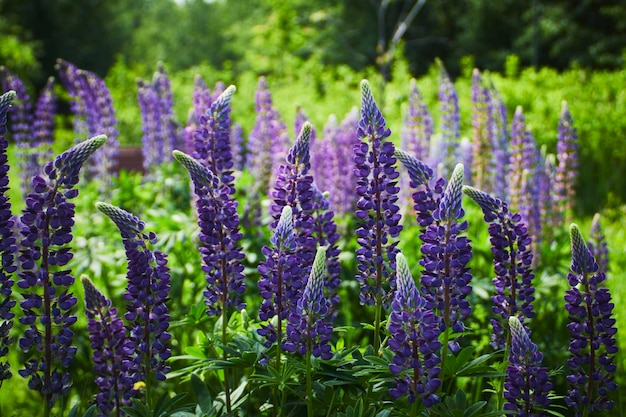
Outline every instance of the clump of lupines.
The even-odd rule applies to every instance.
[[[572,218],[572,205],[575,199],[576,182],[578,171],[578,138],[577,131],[573,124],[573,119],[568,109],[567,102],[563,100],[562,105],[561,117],[558,124],[557,145],[557,156],[558,162],[555,187],[559,205],[559,210],[562,217],[567,221]]]
[[[386,122],[373,97],[368,81],[364,79],[361,83],[361,98],[362,102],[361,115],[357,131],[360,142],[354,146],[353,157],[355,165],[354,172],[357,178],[356,192],[359,198],[356,213],[359,224],[356,234],[359,247],[356,252],[358,265],[356,278],[361,285],[360,300],[361,304],[375,306],[375,323],[374,348],[378,352],[379,344],[379,328],[382,317],[383,304],[389,290],[394,284],[390,282],[395,268],[395,256],[397,252],[398,236],[403,227],[400,223],[401,215],[397,204],[399,188],[397,186],[398,172],[395,167],[394,144],[388,139],[391,132],[386,126]]]
[[[289,139],[286,126],[277,110],[273,107],[271,93],[264,77],[260,77],[255,95],[255,104],[256,120],[253,130],[248,137],[248,153],[250,157],[247,162],[251,171],[257,180],[254,192],[260,197],[266,195],[269,191],[271,186],[270,181],[276,167],[284,161],[289,145]]]
[[[332,209],[338,217],[344,218],[355,211],[356,201],[354,190],[356,186],[356,178],[354,174],[354,163],[350,154],[346,149],[352,149],[358,143],[357,130],[359,115],[357,107],[347,114],[341,123],[337,124],[336,117],[332,116],[324,127],[323,136],[312,145],[311,158],[312,169],[317,186],[321,191],[329,193],[328,200]]]
[[[292,206],[287,205],[283,207],[279,221],[270,240],[272,247],[264,246],[262,252],[266,259],[258,265],[258,270],[261,277],[258,282],[259,293],[263,299],[260,307],[259,316],[260,320],[269,322],[258,329],[258,334],[266,339],[265,345],[269,347],[276,342],[279,351],[283,342],[283,320],[287,319],[299,300],[304,286],[301,269],[301,259],[295,252],[297,244],[293,229]],[[272,317],[277,317],[277,327],[271,321]]]
[[[292,353],[297,352],[302,355],[311,355],[329,360],[332,356],[330,340],[333,330],[332,324],[329,319],[330,304],[325,295],[324,290],[327,272],[326,265],[326,247],[318,247],[308,279],[295,308],[290,312],[286,328],[287,339],[283,346],[285,350]]]
[[[464,173],[463,164],[457,164],[445,189],[437,204],[437,208],[432,213],[433,223],[428,225],[420,237],[423,243],[421,249],[423,257],[420,263],[424,268],[421,278],[423,296],[426,300],[428,309],[436,309],[440,322],[441,330],[451,329],[455,333],[465,332],[464,320],[468,318],[471,311],[471,306],[466,298],[471,292],[470,282],[472,277],[467,266],[472,254],[469,238],[460,235],[468,229],[467,221],[460,221],[465,214],[461,204]],[[455,345],[451,346],[456,349]]]
[[[230,137],[231,130],[230,105],[232,97],[236,90],[235,86],[231,85],[222,92],[210,105],[204,115],[200,116],[199,121],[199,125],[194,134],[194,149],[193,156],[197,160],[204,166],[208,168],[220,181],[224,185],[228,186],[231,190],[231,194],[235,192],[233,171],[233,160]]]
[[[8,111],[16,95],[14,90],[0,95],[0,260],[0,349],[0,388],[3,381],[12,377],[8,360],[2,362],[4,357],[8,356],[10,346],[13,342],[13,338],[10,334],[13,324],[14,313],[11,311],[17,302],[11,298],[14,281],[12,277],[17,268],[14,261],[17,250],[16,239],[13,232],[14,222],[11,210],[11,204],[8,196],[9,186],[9,178],[8,173],[9,169],[7,152],[8,142],[4,137]]]
[[[550,405],[551,401],[548,395],[552,387],[547,369],[542,366],[543,355],[538,349],[537,345],[531,340],[525,327],[516,316],[511,316],[508,321],[512,339],[504,385],[505,389],[504,396],[507,401],[504,405],[504,410],[515,412],[517,416],[537,417],[549,415],[544,410]]]
[[[606,240],[600,221],[601,217],[599,213],[596,213],[593,218],[588,243],[588,247],[599,266],[599,272],[606,273],[608,272],[609,256],[608,246]]]
[[[478,204],[484,214],[484,219],[489,225],[488,231],[490,236],[491,248],[494,258],[493,262],[495,275],[493,279],[496,295],[492,296],[493,305],[492,309],[496,316],[490,320],[493,327],[492,340],[492,346],[498,349],[504,349],[510,339],[504,332],[508,327],[507,322],[511,316],[517,317],[526,327],[526,319],[533,318],[535,314],[533,310],[534,292],[533,282],[534,275],[532,271],[533,255],[531,248],[531,239],[520,214],[511,212],[507,203],[498,198],[472,187],[464,186],[462,191]]]
[[[90,346],[93,351],[92,360],[94,364],[93,369],[97,376],[95,382],[100,391],[95,397],[99,412],[98,417],[104,417],[112,415],[121,416],[121,406],[129,404],[129,400],[134,394],[133,388],[134,384],[130,374],[134,368],[132,357],[134,350],[134,344],[127,336],[127,331],[116,307],[112,306],[111,301],[102,294],[87,277],[83,276],[81,280],[84,288],[85,298],[85,314],[88,319],[88,326]]]
[[[169,77],[163,65],[160,62],[151,83],[138,79],[138,100],[142,118],[143,140],[143,165],[146,172],[163,163],[171,161],[171,152],[182,146],[182,136],[178,131],[174,116],[172,96]]]
[[[77,299],[68,291],[75,281],[71,272],[64,268],[73,256],[68,245],[72,238],[71,230],[74,223],[75,205],[69,201],[78,195],[77,185],[81,168],[90,155],[106,142],[106,136],[97,136],[75,146],[57,157],[44,168],[45,177],[37,176],[33,178],[33,190],[26,199],[26,206],[20,219],[22,224],[21,233],[22,237],[19,261],[21,265],[17,285],[22,291],[23,300],[19,303],[24,313],[19,322],[27,327],[18,344],[27,355],[24,368],[19,371],[20,375],[28,379],[29,388],[40,392],[44,398],[46,410],[51,408],[58,397],[67,394],[72,384],[68,370],[77,349],[72,345],[73,333],[71,326],[77,321],[72,311]]]
[[[440,332],[438,319],[432,311],[428,309],[426,300],[422,298],[416,286],[405,257],[402,253],[397,253],[396,258],[396,289],[391,306],[392,310],[389,319],[388,325],[390,336],[388,343],[389,347],[394,354],[392,362],[389,366],[390,371],[398,376],[395,384],[389,391],[390,395],[396,399],[408,395],[409,402],[415,402],[419,397],[427,408],[439,402],[439,398],[436,393],[442,381],[438,378],[440,371],[440,358],[436,355],[442,344],[438,340]]]
[[[568,406],[574,409],[577,417],[599,410],[607,410],[613,408],[613,401],[608,399],[609,393],[617,389],[613,374],[617,371],[613,359],[617,352],[615,319],[611,317],[614,309],[609,290],[602,284],[606,279],[605,273],[600,271],[597,263],[583,238],[577,225],[572,224],[570,230],[572,249],[572,259],[571,270],[567,277],[571,288],[566,291],[565,300],[565,307],[569,315],[570,347],[569,345],[570,358],[567,362],[569,369],[567,380],[571,388],[565,399]]]
[[[173,151],[174,158],[186,168],[193,182],[195,192],[198,198],[196,204],[200,229],[200,248],[207,285],[204,295],[208,314],[219,316],[223,314],[228,318],[227,310],[232,309],[239,310],[245,307],[242,297],[245,287],[242,261],[244,255],[238,243],[241,239],[242,235],[239,230],[239,219],[237,211],[237,204],[232,197],[230,187],[222,182],[207,168],[198,161],[179,151]]]
[[[170,287],[170,278],[166,255],[159,251],[150,249],[148,245],[155,245],[157,238],[153,232],[144,233],[145,224],[134,215],[115,206],[99,201],[96,205],[98,210],[108,216],[120,230],[128,260],[127,273],[128,282],[124,296],[127,311],[124,316],[128,324],[130,341],[135,345],[132,359],[134,368],[131,376],[133,383],[144,381],[147,386],[147,395],[150,395],[149,385],[153,374],[157,381],[165,381],[165,374],[170,368],[164,363],[171,355],[169,344],[171,336],[168,332],[170,318],[167,305]]]
[[[443,163],[443,170],[441,176],[447,177],[452,171],[457,158],[458,141],[460,137],[460,117],[458,99],[458,95],[454,85],[441,62],[440,63],[440,75],[439,98],[441,117],[441,136],[436,154],[431,153],[429,161],[432,167]]]
[[[316,250],[316,242],[313,237],[313,231],[314,225],[312,213],[313,205],[312,200],[314,195],[313,186],[313,177],[309,175],[310,165],[309,145],[313,130],[312,126],[309,122],[305,122],[294,144],[289,150],[286,163],[279,166],[272,195],[273,200],[270,211],[274,218],[273,227],[277,225],[284,206],[292,206],[293,229],[296,241],[296,251],[304,264],[302,273],[306,276],[313,261]]]

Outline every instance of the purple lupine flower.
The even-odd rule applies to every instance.
[[[183,131],[183,137],[185,146],[184,151],[189,154],[193,154],[194,150],[194,136],[196,131],[199,127],[201,118],[205,115],[212,101],[211,98],[211,93],[205,82],[199,74],[194,77],[194,86],[192,98],[193,107],[190,111],[187,123]]]
[[[274,219],[271,226],[276,227],[278,223],[283,207],[288,205],[292,207],[293,230],[296,241],[296,247],[295,251],[303,263],[302,272],[302,280],[308,275],[310,266],[312,265],[316,250],[316,242],[313,236],[314,221],[312,216],[313,206],[313,177],[309,174],[310,166],[309,144],[313,129],[309,122],[305,122],[298,137],[289,151],[286,164],[280,164],[272,195],[273,201],[270,207],[270,212]]]
[[[565,399],[567,405],[574,410],[576,417],[599,410],[607,410],[613,408],[613,401],[608,399],[609,392],[618,389],[613,377],[616,370],[614,358],[618,350],[615,337],[617,331],[616,322],[612,315],[614,307],[609,290],[603,284],[606,278],[605,273],[599,271],[599,267],[591,252],[587,246],[576,224],[572,224],[570,228],[572,247],[572,266],[567,278],[571,288],[566,291],[565,300],[565,307],[569,314],[569,323],[567,327],[570,332],[570,358],[567,362],[569,369],[569,373],[566,378],[571,388]]]
[[[11,298],[14,281],[12,277],[17,268],[15,264],[15,256],[17,252],[16,238],[13,232],[14,222],[11,210],[11,204],[8,196],[9,186],[9,178],[8,173],[9,169],[7,152],[8,142],[4,137],[6,130],[7,114],[16,94],[12,89],[0,96],[0,260],[0,338],[0,388],[3,381],[12,377],[9,360],[2,362],[2,358],[8,356],[10,346],[14,340],[10,333],[13,326],[14,313],[11,311],[17,302]]]
[[[333,330],[329,314],[329,302],[324,295],[324,285],[327,273],[326,266],[326,248],[318,247],[309,277],[295,309],[290,312],[286,328],[287,339],[283,346],[286,352],[297,352],[302,355],[312,355],[327,360],[333,357],[330,342]]]
[[[463,321],[468,318],[472,308],[466,299],[471,291],[470,281],[472,277],[467,266],[471,256],[471,250],[469,238],[460,235],[468,229],[467,221],[459,222],[465,214],[461,204],[464,173],[462,164],[458,164],[455,168],[445,190],[432,214],[433,221],[419,237],[423,242],[421,250],[424,256],[420,263],[425,268],[421,278],[423,295],[427,302],[428,308],[437,310],[440,321],[441,331],[451,328],[453,332],[460,333],[466,331]]]
[[[559,209],[561,216],[566,221],[571,218],[573,205],[575,194],[578,171],[578,139],[577,130],[573,124],[573,120],[567,106],[567,102],[563,100],[561,115],[558,125],[557,144],[557,155],[558,163],[555,188],[559,203]]]
[[[439,397],[435,394],[441,384],[439,377],[440,371],[440,358],[436,355],[442,344],[438,340],[440,332],[438,319],[433,312],[429,310],[425,299],[421,297],[411,273],[405,256],[399,252],[396,256],[396,280],[397,286],[392,303],[392,309],[388,325],[390,336],[388,343],[390,349],[394,354],[392,362],[389,366],[390,371],[397,376],[395,384],[389,391],[390,395],[396,400],[408,394],[408,402],[413,403],[418,398],[422,399],[425,406],[430,407],[439,402]]]
[[[88,89],[84,87],[85,78],[78,75],[80,70],[76,65],[58,58],[55,67],[59,73],[59,77],[63,85],[68,92],[70,97],[70,109],[74,117],[72,121],[74,132],[78,141],[89,134],[87,119],[86,101],[83,95]]]
[[[52,146],[54,139],[54,117],[56,113],[56,96],[54,92],[54,77],[49,77],[45,86],[41,92],[36,104],[34,112],[33,131],[33,140],[38,148],[37,156],[39,160],[37,165],[42,166],[53,157],[53,151]],[[98,132],[101,134],[107,134],[104,132]],[[34,175],[41,174],[39,171]]]
[[[224,82],[220,81],[217,81],[214,86],[213,92],[211,95],[211,103],[216,100],[219,96],[223,94],[227,87]]]
[[[359,119],[358,109],[355,107],[338,126],[336,119],[332,115],[324,129],[323,137],[313,144],[311,152],[311,164],[317,186],[321,191],[330,193],[328,199],[331,207],[339,218],[345,218],[356,210],[356,196],[354,192],[356,185],[356,178],[354,174],[354,163],[347,149],[352,149],[359,141],[356,133]]]
[[[3,91],[15,90],[16,94],[16,98],[13,103],[8,112],[10,124],[9,127],[9,132],[15,144],[15,151],[18,163],[18,167],[21,173],[21,177],[25,179],[26,184],[23,188],[25,191],[29,187],[31,178],[41,173],[41,168],[37,157],[37,153],[32,150],[36,149],[35,137],[33,133],[33,122],[32,103],[24,85],[19,77],[4,67],[0,65],[0,79]]]
[[[296,110],[296,116],[294,122],[294,126],[295,136],[297,137],[300,133],[305,122],[310,122],[310,120],[302,108],[302,107],[298,106]],[[312,129],[311,136],[309,141],[312,146],[316,140],[316,133],[315,129],[311,123]]]
[[[492,140],[492,149],[493,189],[493,193],[499,198],[504,200],[508,199],[508,179],[509,157],[509,137],[507,127],[508,123],[506,106],[501,97],[493,85],[490,85],[490,98],[488,107],[489,121],[489,129]]]
[[[388,140],[391,132],[386,126],[385,121],[374,99],[368,82],[364,79],[361,83],[362,107],[357,133],[361,142],[354,146],[353,157],[355,165],[354,172],[357,178],[356,192],[359,197],[356,213],[359,224],[356,234],[359,247],[357,251],[358,270],[356,278],[361,285],[360,302],[365,305],[375,305],[377,309],[382,308],[382,301],[386,296],[390,286],[391,273],[395,268],[395,256],[397,252],[398,236],[403,227],[399,223],[401,217],[397,203],[398,197],[397,179],[399,175],[395,167],[394,144]]]
[[[239,243],[243,235],[239,231],[239,219],[237,211],[237,204],[233,199],[229,187],[221,182],[212,172],[198,161],[179,151],[173,151],[174,158],[187,169],[194,185],[194,189],[197,196],[196,204],[200,229],[200,251],[206,276],[207,287],[204,293],[207,310],[207,314],[220,316],[223,312],[227,318],[227,310],[234,309],[239,310],[246,307],[242,299],[245,288],[242,260],[244,256]]]
[[[515,316],[525,325],[527,320],[536,316],[533,310],[534,292],[533,282],[534,275],[532,271],[533,255],[531,248],[531,239],[519,213],[512,213],[507,203],[498,198],[472,187],[464,186],[462,191],[478,204],[484,214],[484,219],[489,225],[488,231],[490,236],[491,248],[494,258],[493,262],[495,275],[493,279],[496,294],[492,298],[493,305],[492,309],[496,316],[490,320],[493,328],[491,345],[497,349],[503,349],[509,339],[506,334],[508,317]]]
[[[337,245],[340,236],[337,232],[337,226],[334,219],[334,213],[330,208],[330,204],[326,196],[313,184],[312,208],[313,226],[312,236],[315,241],[320,246],[326,247],[326,266],[328,271],[324,285],[327,291],[331,310],[329,314],[333,315],[337,314],[337,308],[339,301],[338,288],[341,282],[340,278],[341,266],[339,260],[340,250]]]
[[[76,352],[76,347],[72,346],[73,332],[70,327],[77,321],[72,311],[77,299],[68,291],[75,279],[65,267],[72,257],[68,244],[72,241],[71,229],[74,224],[75,205],[69,201],[79,194],[75,187],[79,180],[79,172],[88,157],[107,141],[105,136],[97,136],[75,146],[57,157],[44,168],[46,178],[39,176],[33,178],[34,189],[26,199],[26,206],[20,219],[22,224],[19,280],[16,285],[22,290],[23,300],[19,303],[24,313],[19,322],[27,327],[19,342],[20,348],[26,353],[25,368],[19,371],[21,376],[29,379],[28,388],[42,392],[46,409],[51,408],[59,396],[65,395],[69,392],[71,381],[68,369]]]
[[[287,154],[289,139],[286,126],[277,110],[273,107],[271,93],[264,77],[260,77],[255,95],[255,102],[256,122],[248,140],[249,160],[247,161],[250,169],[256,180],[255,192],[258,199],[265,195],[269,192],[274,171],[284,160]]]
[[[447,177],[451,173],[457,160],[457,155],[458,141],[460,137],[460,117],[458,100],[458,96],[455,87],[442,63],[440,66],[440,76],[439,97],[441,117],[441,123],[440,154],[436,155],[431,155],[430,162],[431,166],[436,166],[442,163],[444,168],[440,176]]]
[[[230,138],[231,124],[230,113],[231,109],[230,105],[232,97],[236,90],[235,86],[231,85],[218,97],[212,102],[209,108],[204,115],[200,117],[199,126],[194,135],[194,150],[193,154],[194,158],[207,168],[219,179],[221,184],[229,187],[232,195],[235,192],[233,171],[233,161]]]
[[[292,210],[291,206],[287,205],[283,207],[280,219],[270,240],[272,247],[264,246],[262,252],[266,259],[258,265],[258,270],[261,277],[258,282],[259,293],[263,299],[259,313],[259,319],[268,322],[256,331],[267,340],[265,344],[268,348],[276,341],[279,349],[283,342],[283,321],[288,318],[290,313],[296,306],[302,292],[303,287],[300,257],[295,253],[296,243],[293,229]],[[277,317],[277,327],[271,321],[272,317]]]
[[[163,135],[163,157],[165,162],[171,161],[171,151],[175,149],[179,149],[184,145],[182,142],[182,136],[178,130],[174,110],[173,95],[171,91],[171,83],[167,72],[163,64],[160,61],[157,66],[157,70],[153,76],[152,87],[155,91],[157,99],[157,105],[159,121],[159,125],[161,130],[160,134]]]
[[[461,163],[466,168],[464,169],[465,175],[464,182],[471,184],[472,182],[472,174],[471,169],[473,165],[474,155],[473,156],[472,144],[469,138],[463,136],[459,144],[458,153],[458,157]]]
[[[100,391],[95,397],[99,412],[98,417],[111,416],[114,410],[116,416],[120,416],[122,405],[130,405],[130,398],[134,396],[133,381],[129,373],[135,368],[132,362],[132,355],[134,351],[134,344],[127,336],[127,331],[116,307],[112,306],[111,301],[102,294],[86,276],[82,276],[81,281],[83,285],[85,294],[85,315],[87,315],[90,346],[93,351],[92,359],[94,372],[98,375],[95,382]]]
[[[609,254],[607,242],[600,223],[600,214],[596,213],[593,218],[591,228],[588,244],[588,247],[599,266],[599,272],[606,273],[608,272],[609,258]]]
[[[532,342],[525,327],[516,316],[511,316],[508,321],[512,337],[511,349],[509,355],[504,386],[504,396],[507,401],[504,405],[504,410],[512,412],[519,416],[536,417],[547,416],[548,412],[543,411],[552,403],[548,395],[552,387],[547,369],[542,366],[543,355],[538,349],[537,345]]]
[[[553,154],[548,154],[543,158],[542,170],[538,171],[539,179],[538,188],[539,194],[538,194],[541,223],[542,225],[541,231],[542,231],[541,241],[551,243],[553,239],[554,233],[560,227],[560,223],[557,214],[556,202],[554,196],[554,188],[556,171],[555,168],[555,158]]]
[[[244,141],[244,135],[242,126],[238,123],[233,123],[230,134],[232,141],[233,168],[238,171],[242,171],[246,164],[247,154]]]
[[[163,138],[160,133],[160,120],[158,112],[158,99],[156,93],[150,84],[140,79],[137,80],[138,88],[137,92],[142,124],[143,137],[142,138],[142,151],[144,171],[149,172],[156,166],[160,165],[164,161],[163,150]]]
[[[491,98],[489,89],[485,84],[478,69],[474,69],[472,76],[471,98],[472,106],[471,110],[472,124],[472,165],[470,170],[468,165],[464,164],[467,172],[471,172],[472,184],[479,188],[489,192],[493,190],[493,165],[494,160],[493,155],[493,135],[494,131],[490,129],[490,110]]]
[[[124,298],[127,302],[125,318],[128,323],[129,338],[134,345],[132,383],[149,380],[153,374],[157,381],[165,381],[165,373],[170,369],[164,362],[171,356],[170,343],[171,336],[168,332],[170,318],[167,305],[170,287],[170,278],[166,255],[158,250],[151,250],[148,244],[155,245],[157,238],[153,232],[144,233],[145,223],[129,212],[107,203],[97,202],[95,207],[110,218],[120,230],[128,260],[127,273],[128,281]]]

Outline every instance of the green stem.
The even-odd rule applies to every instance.
[[[309,328],[309,337],[307,342],[306,365],[306,379],[307,401],[307,413],[308,417],[314,417],[313,400],[312,392],[311,363],[311,358],[312,352],[310,336],[311,333],[310,328],[310,322],[308,326]]]
[[[227,352],[225,348],[227,341],[227,327],[228,319],[226,309],[226,303],[224,303],[224,308],[222,318],[222,343],[224,347],[223,350],[223,360],[227,361],[228,356]],[[229,414],[232,413],[232,409],[230,393],[229,382],[229,373],[226,367],[223,371],[224,375],[224,387],[227,411]]]

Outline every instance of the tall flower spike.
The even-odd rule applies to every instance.
[[[508,321],[512,337],[511,349],[509,355],[504,386],[505,390],[504,396],[507,401],[504,406],[504,411],[513,411],[520,416],[545,416],[549,414],[543,411],[551,404],[548,394],[552,388],[547,369],[542,366],[543,355],[529,337],[526,329],[517,317],[511,316]]]
[[[45,163],[53,157],[53,151],[52,146],[54,139],[54,117],[56,113],[56,96],[54,92],[55,78],[50,76],[37,101],[34,112],[33,131],[35,146],[38,148],[36,154],[38,160],[37,167],[45,166]],[[40,167],[35,175],[40,174]],[[103,134],[107,132],[97,132]]]
[[[567,102],[563,100],[562,105],[561,117],[558,124],[557,145],[557,156],[558,162],[556,180],[555,186],[559,204],[559,210],[562,217],[567,221],[572,217],[572,206],[575,199],[576,181],[578,173],[578,140],[577,129],[574,127],[572,118],[568,108]]]
[[[601,284],[606,280],[605,273],[599,271],[599,267],[584,240],[577,225],[572,224],[570,228],[572,247],[572,264],[568,279],[570,287],[565,296],[565,307],[569,314],[570,347],[569,345],[570,358],[567,362],[570,371],[566,378],[571,388],[565,398],[566,404],[574,410],[577,417],[600,410],[607,410],[613,408],[613,401],[608,399],[609,393],[617,389],[614,379],[616,367],[613,361],[617,352],[615,319],[611,316],[614,308],[609,290]]]
[[[96,396],[96,402],[99,410],[98,417],[111,416],[114,410],[119,417],[122,405],[130,405],[130,399],[133,395],[133,381],[129,373],[134,368],[131,361],[134,350],[134,344],[127,336],[127,332],[122,320],[118,315],[117,308],[113,307],[110,300],[103,295],[86,276],[82,276],[81,281],[83,285],[85,294],[85,314],[88,319],[88,326],[90,344],[93,354],[92,358],[94,371],[98,375],[95,381],[100,391]]]
[[[211,172],[198,161],[179,151],[174,151],[173,155],[176,160],[187,169],[194,185],[195,192],[198,197],[196,203],[200,233],[201,246],[199,250],[204,264],[203,269],[206,275],[207,288],[204,292],[208,315],[221,315],[231,309],[240,310],[246,306],[242,299],[245,288],[242,260],[244,256],[239,243],[243,235],[239,232],[239,219],[237,211],[237,203],[232,199],[230,188],[217,179]]]
[[[460,137],[460,119],[458,97],[455,87],[442,63],[439,61],[440,69],[440,77],[439,98],[441,113],[441,143],[440,147],[441,151],[441,155],[431,155],[430,164],[435,166],[442,163],[444,168],[441,176],[447,177],[453,169],[457,157],[458,141]]]
[[[24,313],[19,322],[27,328],[19,340],[19,346],[26,354],[25,368],[18,371],[22,377],[29,378],[28,385],[30,389],[37,390],[43,395],[46,409],[51,409],[58,397],[69,393],[71,381],[68,369],[76,352],[76,347],[72,346],[73,332],[70,327],[77,321],[72,311],[77,299],[69,291],[74,282],[74,278],[66,266],[73,256],[68,245],[72,239],[71,231],[74,224],[75,205],[67,201],[76,197],[79,191],[73,187],[79,182],[79,172],[87,158],[107,141],[105,136],[98,136],[77,145],[57,157],[44,168],[45,177],[36,176],[33,180],[34,189],[26,199],[26,206],[20,219],[22,224],[19,280],[17,284],[22,291],[23,300],[19,303]]]
[[[134,215],[113,205],[97,201],[96,208],[110,218],[120,230],[128,260],[127,273],[128,281],[124,298],[127,302],[125,318],[128,323],[130,338],[134,345],[132,383],[143,381],[150,385],[153,376],[159,381],[165,380],[165,373],[170,369],[164,362],[172,355],[169,345],[171,336],[168,332],[170,318],[167,305],[170,287],[170,278],[166,255],[159,251],[150,249],[149,244],[156,244],[156,235],[152,232],[147,234],[143,231],[145,224]]]
[[[417,398],[422,399],[425,406],[430,407],[439,401],[439,397],[435,394],[442,382],[438,377],[440,373],[440,359],[436,353],[442,345],[438,339],[440,333],[437,316],[426,308],[426,302],[421,296],[416,286],[405,257],[401,252],[396,255],[396,278],[397,286],[392,305],[392,311],[389,318],[389,328],[390,336],[388,344],[394,355],[389,368],[391,372],[397,375],[394,386],[388,391],[395,400],[407,395],[410,403],[415,402]]]
[[[490,92],[484,81],[478,69],[474,69],[472,76],[471,98],[472,104],[472,146],[473,162],[471,171],[472,179],[472,183],[479,188],[489,191],[493,190],[493,165],[494,159],[492,153],[494,148],[493,143],[493,139],[495,131],[490,129],[490,107],[491,101]]]
[[[609,254],[607,242],[600,223],[601,214],[597,213],[593,217],[588,245],[589,249],[599,265],[599,272],[606,273],[608,272],[609,258]]]
[[[373,305],[375,309],[375,322],[374,347],[377,352],[380,343],[378,339],[380,322],[382,315],[383,303],[389,290],[393,285],[391,281],[392,273],[395,269],[395,256],[397,252],[398,236],[402,229],[400,209],[397,204],[399,188],[397,186],[398,172],[395,167],[394,144],[388,139],[391,133],[374,99],[368,80],[362,80],[361,86],[362,110],[357,132],[360,142],[354,146],[353,156],[357,181],[356,192],[359,198],[356,213],[359,224],[356,234],[359,247],[356,252],[358,265],[356,278],[361,285],[360,302],[365,305]]]
[[[491,248],[494,258],[493,262],[495,275],[493,279],[495,294],[492,298],[493,305],[492,309],[496,316],[490,320],[493,328],[492,339],[492,346],[497,349],[505,348],[508,339],[506,331],[508,327],[507,322],[511,316],[518,317],[521,323],[526,324],[527,320],[536,316],[533,310],[534,294],[535,290],[533,284],[534,275],[532,271],[533,255],[530,245],[531,239],[520,215],[510,211],[507,203],[475,188],[464,186],[462,191],[476,202],[482,210],[485,220],[489,225],[488,231],[490,236]]]
[[[11,296],[14,282],[12,278],[17,268],[15,264],[15,256],[17,252],[16,238],[13,232],[14,222],[11,210],[11,204],[8,197],[9,169],[7,151],[9,142],[3,137],[6,131],[7,113],[16,95],[15,91],[9,91],[0,96],[0,257],[1,261],[0,266],[0,388],[3,381],[11,377],[10,366],[8,359],[2,359],[8,356],[10,346],[14,340],[9,333],[13,327],[14,314],[12,310],[16,303]]]
[[[302,355],[311,354],[326,360],[332,357],[330,341],[333,330],[329,317],[329,303],[324,294],[324,284],[327,275],[326,260],[326,247],[318,247],[308,280],[296,307],[289,315],[287,326],[287,340],[284,344],[285,350],[289,352],[297,352]]]
[[[266,259],[259,264],[258,270],[261,277],[258,282],[259,293],[263,299],[260,307],[259,316],[260,320],[269,321],[256,332],[267,339],[265,345],[269,347],[276,342],[280,350],[283,342],[283,322],[295,308],[302,292],[303,287],[300,257],[294,253],[296,246],[296,241],[293,230],[292,207],[287,205],[283,207],[279,221],[270,240],[272,247],[264,246],[262,252]],[[277,318],[277,327],[270,321],[273,317]]]
[[[461,205],[464,174],[462,165],[458,163],[453,172],[451,178],[432,216],[434,221],[420,236],[423,242],[421,249],[424,256],[420,262],[424,269],[421,279],[424,296],[428,303],[428,307],[436,309],[439,316],[442,331],[449,328],[458,333],[466,331],[463,321],[468,318],[472,308],[466,298],[471,291],[470,281],[472,277],[467,266],[471,256],[471,250],[469,238],[460,235],[468,229],[467,221],[459,222],[464,215],[464,211]]]

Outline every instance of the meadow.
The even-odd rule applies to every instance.
[[[617,122],[626,97],[619,88],[624,72],[599,74],[573,70],[566,73],[519,71],[513,56],[505,74],[481,74],[467,61],[464,76],[452,83],[441,64],[434,64],[428,77],[412,81],[401,61],[396,66],[392,83],[386,84],[374,73],[359,74],[339,67],[333,73],[312,68],[297,77],[267,78],[246,72],[228,86],[221,74],[202,67],[170,76],[162,65],[151,77],[119,62],[105,79],[60,60],[59,83],[46,91],[70,107],[65,113],[43,104],[27,108],[16,80],[3,69],[3,91],[16,90],[0,100],[0,115],[8,113],[3,148],[5,159],[3,222],[3,252],[2,357],[5,364],[0,392],[0,415],[126,415],[135,416],[300,415],[379,416],[620,415],[626,408],[623,385],[626,356],[615,347],[624,345],[623,327],[624,271],[621,147],[607,142],[606,136],[623,137],[623,122]],[[119,146],[141,146],[144,172],[117,170],[114,163]]]

